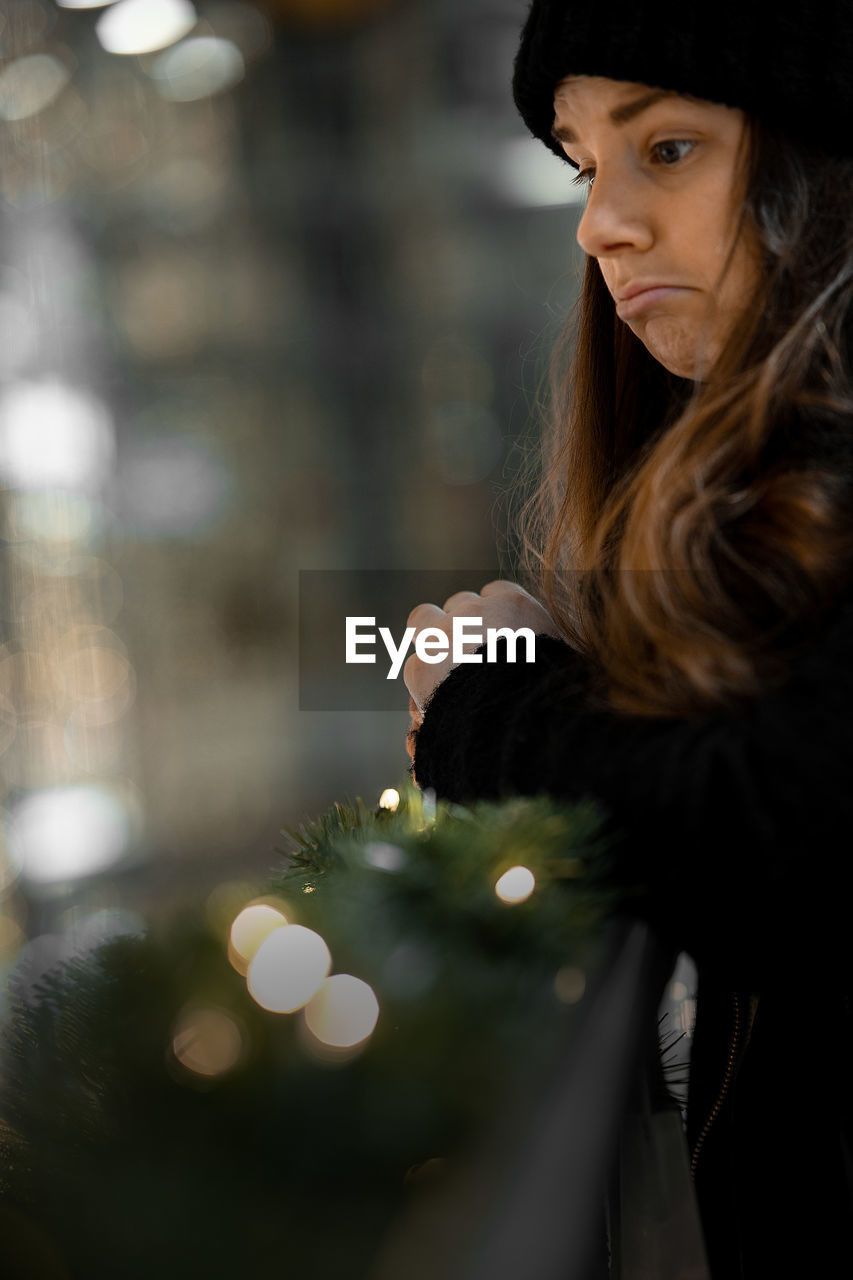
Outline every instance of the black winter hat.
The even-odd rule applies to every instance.
[[[554,89],[564,77],[582,74],[636,82],[691,95],[745,110],[775,129],[806,141],[817,151],[853,156],[853,0],[700,0],[533,0],[515,61],[513,92],[515,103],[532,133],[565,160],[563,149],[551,135]]]

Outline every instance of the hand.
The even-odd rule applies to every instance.
[[[414,653],[407,659],[403,669],[404,680],[411,696],[410,709],[413,719],[407,739],[407,749],[422,719],[425,704],[434,690],[456,664],[452,658],[452,637],[453,619],[463,617],[481,619],[483,634],[489,628],[511,627],[514,631],[522,627],[530,628],[534,633],[559,637],[559,632],[551,616],[531,595],[518,585],[504,580],[495,580],[485,585],[480,593],[465,591],[456,593],[445,601],[443,608],[427,603],[416,606],[407,618],[407,627],[416,627],[415,637],[426,629],[435,630],[447,637],[449,654],[439,662],[427,663]],[[480,642],[463,644],[463,652],[474,652],[479,646]]]

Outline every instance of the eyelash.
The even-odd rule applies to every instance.
[[[684,155],[680,156],[673,162],[659,161],[667,167],[672,167],[687,155],[697,145],[695,141],[686,139],[667,139],[655,144],[650,150],[653,154],[661,147],[684,145],[690,148]],[[595,175],[594,169],[580,170],[572,180],[573,185],[578,185],[590,187],[593,182]]]

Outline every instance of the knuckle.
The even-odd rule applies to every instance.
[[[443,608],[447,612],[464,610],[464,609],[479,606],[480,598],[477,593],[468,590],[456,592],[445,600]]]
[[[419,628],[429,625],[432,625],[435,619],[441,612],[436,605],[429,603],[420,603],[411,610],[408,616],[406,624],[407,627],[413,626]]]

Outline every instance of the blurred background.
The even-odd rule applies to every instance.
[[[224,882],[264,876],[285,828],[357,794],[370,805],[405,774],[406,696],[395,711],[306,711],[299,706],[299,571],[503,570],[504,507],[521,443],[535,428],[535,397],[550,346],[577,288],[582,261],[574,240],[580,195],[568,169],[527,136],[510,100],[511,65],[526,0],[116,0],[4,0],[0,5],[0,557],[0,953],[5,970],[23,957],[34,977],[61,956],[205,896]]]

